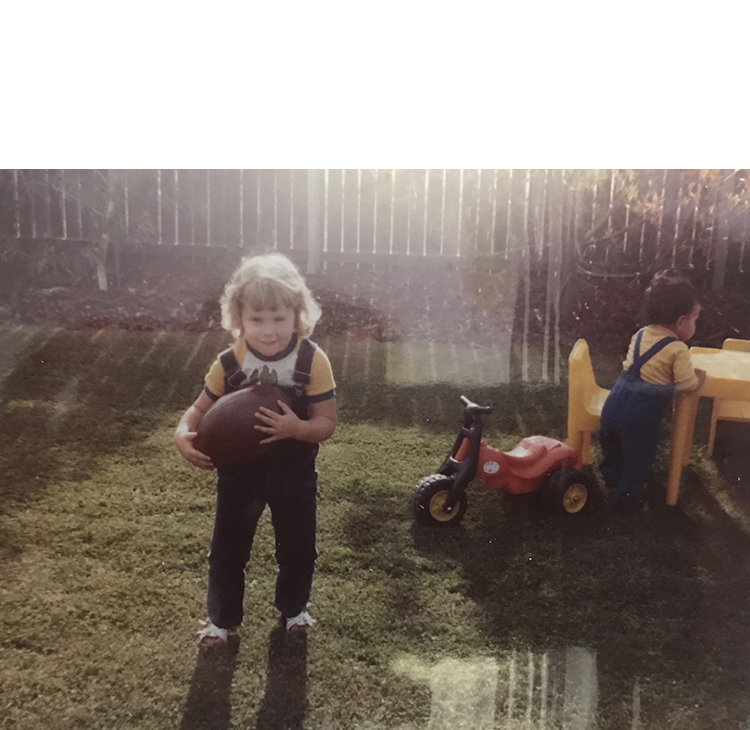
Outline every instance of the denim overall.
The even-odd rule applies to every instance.
[[[304,610],[309,599],[317,553],[316,544],[317,471],[315,466],[318,444],[286,439],[279,442],[268,455],[249,466],[226,467],[218,469],[215,523],[209,554],[207,613],[212,623],[221,628],[231,628],[242,624],[245,574],[258,521],[267,504],[270,508],[275,537],[275,555],[278,568],[274,604],[284,617],[294,617]],[[308,418],[308,404],[302,388],[281,388],[292,400],[293,411],[301,418]],[[297,368],[302,359],[298,353]]]
[[[636,336],[632,366],[622,371],[606,399],[601,413],[599,437],[603,455],[600,470],[608,486],[616,490],[615,507],[621,510],[638,510],[645,504],[644,486],[650,474],[656,453],[659,427],[665,410],[672,401],[675,389],[675,384],[653,384],[642,380],[639,373],[643,365],[666,346],[677,339],[673,337],[664,337],[656,343],[644,354],[640,354],[642,330]]]

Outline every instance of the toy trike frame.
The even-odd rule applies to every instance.
[[[589,502],[589,495],[596,485],[592,477],[576,468],[579,456],[576,450],[556,440],[541,436],[533,436],[525,439],[511,452],[501,452],[482,442],[483,424],[482,416],[492,413],[492,406],[480,406],[462,395],[460,399],[464,406],[463,421],[451,451],[435,473],[422,479],[413,490],[410,502],[411,509],[417,524],[449,526],[458,524],[467,509],[466,487],[475,477],[479,477],[488,490],[519,494],[540,491],[545,504],[554,511],[570,514],[579,513]]]

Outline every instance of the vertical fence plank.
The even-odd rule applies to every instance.
[[[13,174],[13,228],[15,237],[20,239],[21,233],[21,221],[19,197],[19,179],[18,170],[13,169]]]
[[[514,245],[511,232],[512,212],[512,204],[513,198],[512,194],[513,186],[513,176],[514,170],[510,169],[508,172],[508,190],[506,203],[507,207],[507,211],[505,233],[505,259],[509,258],[511,249]]]
[[[717,187],[717,203],[716,207],[717,229],[716,239],[715,258],[711,288],[714,293],[718,293],[723,290],[725,281],[728,255],[728,248],[730,224],[730,197],[733,191],[734,170],[719,170],[720,177]]]
[[[162,209],[163,208],[162,191],[162,171],[157,168],[156,173],[157,199],[157,241],[158,245],[162,245],[163,241]]]
[[[564,221],[563,170],[552,170],[549,179],[549,193],[548,198],[550,225],[549,230],[549,248],[547,286],[547,310],[546,321],[554,320],[554,328],[552,339],[554,361],[553,366],[553,382],[559,385],[561,376],[560,359],[560,319],[561,279],[563,271],[564,249],[563,235]]]
[[[377,208],[376,191],[376,170],[365,169],[361,171],[358,180],[358,216],[359,220],[358,251],[365,255],[373,252],[375,243],[375,229]]]
[[[524,236],[521,245],[521,258],[523,275],[524,295],[524,307],[522,341],[522,381],[526,383],[529,379],[529,336],[530,312],[531,268],[530,264],[531,254],[531,203],[530,199],[531,193],[531,170],[526,169],[525,173],[524,188]]]
[[[390,253],[395,256],[404,257],[409,254],[410,222],[410,199],[413,183],[412,170],[391,170],[391,234]]]
[[[293,220],[292,229],[293,234],[294,250],[307,251],[308,229],[308,211],[307,207],[308,191],[308,181],[307,170],[292,170],[292,188],[293,192],[292,209]]]
[[[323,247],[323,227],[324,207],[323,200],[325,171],[317,170],[307,170],[307,202],[308,224],[308,257],[307,274],[314,274],[318,272],[321,266]]]
[[[441,255],[452,257],[459,255],[460,211],[461,202],[459,194],[459,189],[461,184],[462,170],[445,170],[445,179],[443,210],[443,238]]]
[[[290,180],[287,170],[274,170],[273,178],[274,184],[274,250],[290,255],[291,245],[291,222],[289,210],[290,198]]]

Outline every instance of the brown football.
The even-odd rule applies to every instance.
[[[261,445],[260,441],[268,437],[254,427],[263,424],[254,416],[261,406],[282,413],[277,401],[281,400],[291,407],[291,401],[284,392],[275,386],[263,385],[254,385],[223,396],[213,404],[199,422],[196,430],[198,434],[193,443],[196,449],[210,456],[216,467],[235,466],[250,464],[273,448],[275,443]]]

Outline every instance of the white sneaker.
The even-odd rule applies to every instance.
[[[311,617],[307,611],[304,610],[295,616],[286,619],[286,627],[287,631],[297,631],[304,630],[309,626],[313,625],[317,621]],[[295,629],[294,627],[300,627]]]
[[[201,620],[200,623],[203,627],[197,633],[199,637],[199,643],[206,646],[213,646],[226,643],[228,639],[229,630],[215,626],[210,620],[204,621]],[[219,638],[220,642],[210,641],[203,641],[208,638],[209,639]]]

